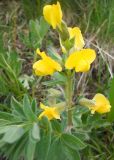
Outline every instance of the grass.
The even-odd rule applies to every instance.
[[[92,33],[96,33],[97,35],[95,36],[99,36],[101,39],[106,41],[108,37],[108,40],[110,40],[110,34],[113,40],[114,35],[113,37],[114,32],[113,34],[114,20],[113,22],[114,16],[114,1],[110,0],[109,1],[105,0],[100,0],[102,1],[96,0],[97,1],[91,0],[82,0],[76,1],[78,0],[72,0],[72,4],[70,0],[66,0],[68,1],[61,1],[59,2],[63,3],[65,9],[68,8],[68,10],[66,10],[67,14],[67,18],[69,13],[73,14],[71,16],[68,20],[68,22],[70,18],[71,20],[71,21],[73,20],[74,23],[78,25],[80,25],[83,30],[85,34]],[[70,9],[70,12],[69,11]]]

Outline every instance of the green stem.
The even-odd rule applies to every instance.
[[[67,73],[67,77],[66,90],[66,98],[67,108],[68,118],[67,116],[68,120],[68,126],[72,126],[72,109],[71,111],[72,105],[72,75],[71,71],[68,71]]]

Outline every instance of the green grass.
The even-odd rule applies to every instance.
[[[65,11],[68,12],[66,17],[64,18],[75,25],[80,25],[83,30],[85,34],[92,33],[96,34],[96,37],[98,37],[102,40],[106,42],[107,42],[114,39],[114,34],[113,30],[114,26],[114,1],[112,0],[91,0],[68,0],[64,1],[60,0],[60,2],[63,6]],[[69,15],[70,13],[70,17]]]

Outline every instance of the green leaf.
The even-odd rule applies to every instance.
[[[20,156],[22,153],[24,149],[27,139],[27,134],[23,136],[18,142],[19,143],[16,143],[15,151],[13,151],[13,155],[11,154],[12,155],[12,159],[10,160],[17,160],[17,157],[21,157]]]
[[[86,146],[83,141],[82,141],[78,138],[73,135],[65,133],[63,133],[61,137],[61,139],[62,143],[74,150],[80,150],[86,147]]]
[[[12,51],[6,54],[8,54],[7,58],[8,56],[7,61],[12,69],[13,71],[16,75],[17,77],[20,73],[22,68],[22,64],[21,59],[20,59],[18,54],[16,52]]]
[[[64,149],[61,143],[60,138],[57,138],[53,140],[51,145],[50,148],[48,155],[47,160],[52,160],[50,159],[55,160],[64,160],[65,159],[66,160],[66,157],[64,153]]]
[[[33,139],[36,141],[39,141],[40,139],[40,129],[37,123],[34,123],[33,126],[32,130],[32,134],[31,134]]]
[[[83,125],[81,117],[83,116],[79,114],[76,115],[74,115],[73,118],[73,126],[77,127],[81,127]]]
[[[6,94],[7,96],[9,90],[11,92],[16,96],[18,95],[18,96],[22,95],[22,92],[25,92],[24,86],[23,88],[21,84],[19,81],[18,77],[21,71],[21,64],[22,64],[19,58],[17,53],[12,51],[10,52],[4,52],[4,54],[2,54],[0,53],[1,54],[0,57],[0,68],[2,68],[1,72],[2,78],[0,78],[0,94],[2,94],[1,89],[3,89],[3,95]]]
[[[29,99],[27,95],[25,95],[23,101],[23,107],[24,113],[26,116],[28,120],[33,121],[37,121],[37,118],[33,112],[31,108],[31,105]]]
[[[4,127],[0,127],[0,134],[1,134],[5,133],[9,130],[10,126],[2,126]]]
[[[2,141],[3,140],[5,142],[9,143],[13,143],[19,139],[20,138],[21,138],[24,133],[23,127],[22,129],[20,126],[16,125],[14,126],[9,126],[8,130],[7,131],[3,137]]]
[[[110,123],[106,121],[108,120],[102,118],[101,115],[96,113],[95,115],[91,115],[87,117],[87,125],[92,126],[88,128],[90,128],[90,129],[94,128],[98,128],[110,126]]]
[[[62,62],[62,58],[61,57],[57,52],[58,51],[54,50],[56,49],[50,46],[47,48],[48,54],[49,56],[56,61],[61,62]]]
[[[63,84],[63,82],[59,80],[52,80],[48,81],[42,82],[43,85],[48,86],[53,86],[57,84]]]
[[[29,37],[31,45],[32,43],[33,48],[35,48],[35,49],[41,46],[42,44],[42,40],[43,42],[44,37],[46,34],[49,28],[49,26],[46,22],[43,17],[39,20],[41,21],[36,20],[34,21],[35,20],[30,20],[29,27],[30,32]]]
[[[0,140],[0,148],[2,148],[5,144],[5,142]]]
[[[51,140],[51,125],[49,121],[45,116],[43,119],[42,117],[42,124],[44,128],[45,128],[41,137],[41,139],[38,143],[37,148],[37,155],[39,158],[39,160],[47,160],[47,156],[50,148]]]
[[[0,119],[8,120],[9,121],[13,121],[14,120],[14,116],[12,114],[5,112],[0,112]]]
[[[39,30],[40,28],[39,33],[41,38],[43,39],[47,32],[49,28],[49,26],[47,22],[45,21],[43,17],[40,18],[40,23],[39,28],[40,26]]]
[[[31,20],[29,22],[29,28],[30,32],[29,36],[30,42],[32,45],[34,49],[38,47],[40,47],[41,41],[41,39],[39,31],[39,22],[36,20],[37,21]]]
[[[3,126],[10,125],[15,121],[12,122],[7,120],[1,119],[0,118],[0,122],[1,128]]]
[[[1,73],[0,80],[0,95],[6,95],[10,92],[9,91],[8,85],[4,78],[4,73],[1,72],[0,75]],[[0,108],[1,108],[1,107],[0,106]]]
[[[53,120],[51,123],[53,130],[59,133],[61,133],[62,132],[61,125],[57,120]]]
[[[110,85],[109,98],[109,99],[111,106],[111,110],[108,114],[108,120],[112,122],[113,120],[114,122],[114,78],[113,78]]]
[[[36,146],[36,142],[31,141],[31,139],[29,139],[27,146],[27,153],[26,154],[27,160],[34,160],[34,155]]]
[[[35,113],[37,113],[37,103],[35,99],[33,99],[31,105],[32,111]]]
[[[79,152],[70,148],[69,146],[65,146],[64,145],[63,150],[65,154],[68,159],[69,160],[81,160]]]
[[[64,76],[64,73],[62,73],[56,72],[55,74],[54,72],[53,78],[54,76],[55,80],[58,80],[62,82],[66,83],[67,79],[65,74]]]
[[[8,144],[9,148],[6,153],[5,153],[8,158],[12,160],[12,155],[13,157],[12,152],[15,152],[15,150],[17,146],[16,147],[17,143],[13,143],[13,146],[12,144]]]
[[[66,82],[66,75],[65,77],[64,73],[60,73],[56,72],[55,74],[54,72],[53,79],[53,80],[42,82],[43,85],[49,86],[53,86],[57,84],[65,84]]]
[[[23,110],[22,106],[23,107],[14,97],[12,97],[11,102],[11,107],[15,110],[18,115],[19,116],[23,118],[25,117]]]

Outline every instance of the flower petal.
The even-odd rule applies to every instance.
[[[55,30],[56,26],[56,21],[53,16],[52,11],[53,13],[53,7],[51,5],[48,5],[44,6],[43,10],[43,14],[46,21],[51,25],[52,25],[52,26]],[[54,14],[54,16],[55,16],[55,15]]]
[[[45,117],[45,113],[43,112],[39,115],[38,119],[41,119],[44,115]]]
[[[99,93],[95,95],[93,99],[95,102],[95,107],[93,107],[95,111],[102,114],[105,113],[109,112],[111,107],[110,104],[110,103],[107,98],[103,95]]]
[[[78,27],[73,27],[75,28],[68,27],[68,29],[70,36],[71,40],[73,38],[75,38],[75,46],[76,50],[81,50],[84,46],[85,45],[83,37],[81,31]]]
[[[46,56],[47,57],[45,52],[41,52],[39,48],[36,50],[36,53],[42,57],[43,60]]]
[[[46,106],[41,103],[40,104],[40,108],[44,110],[39,116],[38,118],[40,119],[44,116],[46,116],[49,120],[54,119],[60,119],[60,111],[58,111],[58,107],[50,107]]]
[[[110,104],[108,100],[103,94],[98,93],[93,97],[93,101],[94,99],[95,101],[98,106],[105,105],[109,105]]]
[[[110,105],[107,105],[100,107],[95,111],[102,114],[105,113],[110,112],[111,106]]]
[[[49,108],[50,107],[46,106],[42,103],[40,103],[40,108],[44,110]]]
[[[69,57],[68,57],[66,61],[65,66],[67,69],[73,69],[75,66],[77,60],[76,53],[77,52],[72,52],[74,53],[71,53]]]
[[[60,72],[61,70],[62,72],[62,68],[60,64],[49,57],[47,60],[50,66],[54,68],[55,70]]]
[[[62,14],[61,7],[59,2],[57,2],[56,6],[55,4],[51,5],[48,5],[44,6],[43,10],[43,14],[46,21],[51,25],[53,25],[51,26],[55,29],[57,25],[59,25],[61,23],[62,19]]]
[[[33,64],[33,69],[35,70],[35,74],[39,76],[52,75],[54,71],[53,68],[52,68],[48,65],[49,64],[45,62],[47,61],[40,60],[36,62]]]
[[[57,62],[48,56],[47,56],[45,52],[40,52],[40,50],[38,49],[36,50],[37,54],[39,54],[42,58],[42,60],[40,60],[34,63],[33,66],[34,71],[35,69],[35,74],[39,76],[42,76],[51,75],[56,71],[61,71],[62,69],[61,65]]]
[[[75,71],[78,72],[85,72],[89,70],[90,69],[90,65],[94,60],[96,56],[95,53],[95,51],[91,49],[83,49],[80,51],[76,51],[70,54],[70,55],[66,61],[65,66],[67,69],[71,69],[75,68]]]
[[[54,115],[53,115],[55,119],[61,119],[59,114],[58,113],[54,113]]]
[[[88,63],[86,63],[88,62],[82,59],[81,59],[76,63],[75,70],[77,72],[87,72],[90,68],[90,64]]]
[[[80,51],[84,59],[90,64],[95,60],[96,56],[96,54],[94,50],[92,49],[83,49]]]
[[[62,12],[61,7],[59,2],[57,0],[57,4],[52,6],[54,6],[55,16],[56,14],[55,18],[56,16],[56,21],[58,25],[61,23],[62,19]]]

